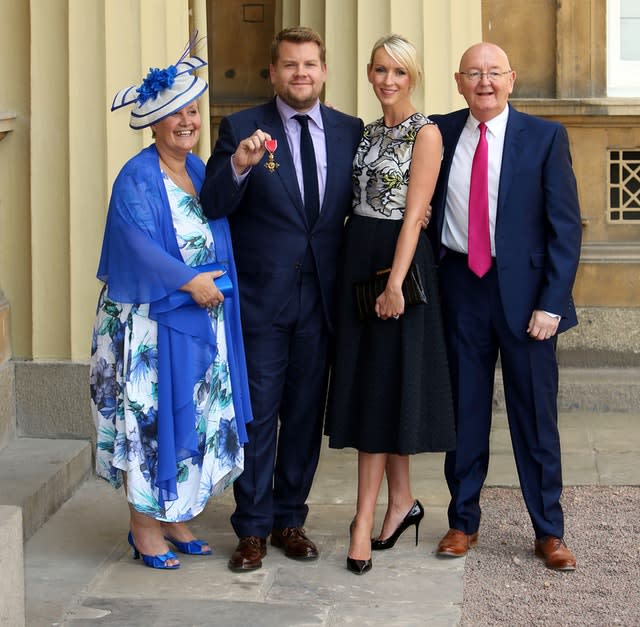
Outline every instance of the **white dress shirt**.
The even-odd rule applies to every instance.
[[[472,162],[480,135],[478,127],[479,122],[470,114],[463,129],[454,152],[449,177],[442,238],[442,243],[449,249],[464,254],[468,254],[468,209]],[[495,257],[495,229],[500,175],[504,142],[509,110],[508,104],[499,115],[485,123],[487,128],[488,162],[489,225],[492,257]]]
[[[454,152],[449,177],[443,229],[441,240],[443,245],[452,250],[464,254],[468,254],[468,209],[472,162],[480,135],[478,127],[479,123],[470,113]],[[495,242],[495,231],[500,174],[505,135],[509,109],[508,104],[499,115],[485,123],[487,128],[488,158],[488,183],[490,236],[492,257],[496,257]],[[545,314],[560,319],[560,315],[545,310]]]

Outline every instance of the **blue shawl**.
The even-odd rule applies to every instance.
[[[193,397],[194,386],[202,378],[218,351],[207,311],[194,303],[184,304],[184,298],[175,299],[178,289],[198,274],[198,269],[185,265],[179,250],[156,148],[152,145],[144,149],[125,164],[114,183],[109,208],[97,277],[108,285],[108,298],[121,303],[150,303],[149,317],[158,323],[158,404],[157,437],[158,443],[156,485],[159,489],[159,503],[177,499],[177,463],[184,459],[201,456],[198,450]],[[228,359],[236,420],[240,444],[248,442],[246,427],[252,416],[241,326],[238,290],[231,294],[223,302]],[[225,217],[209,221],[214,241],[217,260],[226,264],[234,287],[238,284],[228,223]],[[198,157],[188,153],[186,167],[196,189],[200,191],[204,178],[204,165]]]

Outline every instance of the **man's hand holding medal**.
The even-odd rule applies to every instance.
[[[269,153],[269,156],[265,166],[270,172],[274,172],[279,165],[274,159],[274,154],[277,148],[277,140],[271,138],[271,136],[258,128],[251,136],[240,141],[236,150],[231,159],[235,171],[237,175],[242,175],[251,167],[258,164],[263,158],[265,151]]]

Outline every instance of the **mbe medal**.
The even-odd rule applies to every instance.
[[[277,148],[277,140],[273,139],[265,140],[265,149],[269,152],[269,156],[267,161],[265,164],[265,168],[270,171],[272,174],[279,165],[274,159],[274,153]]]

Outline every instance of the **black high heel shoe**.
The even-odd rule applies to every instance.
[[[400,524],[389,538],[385,539],[378,539],[372,540],[372,550],[384,550],[392,548],[405,530],[415,524],[416,547],[418,543],[418,535],[419,525],[424,516],[424,508],[418,500],[415,500],[414,504]]]
[[[360,560],[347,557],[347,569],[353,573],[358,575],[362,575],[372,569],[372,559]]]
[[[362,575],[371,570],[372,568],[372,559],[370,558],[365,560],[355,559],[347,556],[346,565],[347,563],[347,569],[351,572],[358,575]],[[353,530],[355,522],[355,518],[351,523],[349,529],[350,538],[351,537]]]

